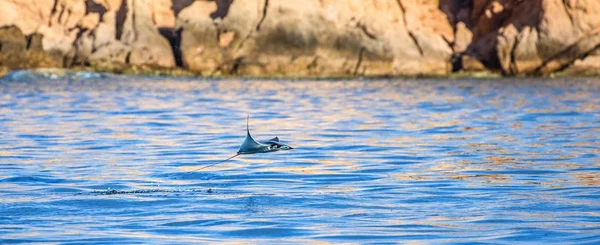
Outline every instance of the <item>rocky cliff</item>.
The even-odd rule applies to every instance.
[[[115,70],[140,67],[151,69],[181,69],[204,75],[307,76],[385,76],[408,75],[447,75],[453,72],[490,71],[508,75],[545,75],[557,72],[594,74],[600,71],[600,4],[598,0],[481,0],[475,1],[439,0],[45,0],[0,0],[0,67],[11,69],[38,67],[60,67],[87,66],[102,70]]]

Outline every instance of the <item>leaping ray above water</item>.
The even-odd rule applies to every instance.
[[[293,148],[288,145],[283,144],[279,142],[279,138],[276,137],[267,141],[260,143],[253,139],[249,131],[249,127],[248,123],[249,119],[248,115],[247,122],[247,133],[246,137],[239,150],[236,154],[249,154],[264,153],[282,150],[289,150]]]
[[[192,172],[204,169],[232,159],[240,155],[244,154],[248,154],[265,153],[283,150],[290,150],[294,148],[290,146],[282,143],[281,144],[278,137],[273,138],[267,141],[261,142],[257,142],[251,135],[249,129],[249,115],[247,118],[247,132],[246,137],[240,148],[236,154],[226,159],[204,167],[195,170],[189,171]]]

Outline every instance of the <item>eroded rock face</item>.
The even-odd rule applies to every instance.
[[[328,75],[396,75],[419,74],[446,74],[450,71],[449,62],[452,52],[449,42],[453,40],[452,28],[443,14],[431,1],[401,0],[331,0],[327,1],[309,0],[270,0],[226,1],[196,1],[178,15],[178,26],[183,30],[181,45],[183,64],[189,69],[211,73],[226,73],[260,75],[265,74],[303,76]]]
[[[117,2],[105,6],[107,12],[103,13],[103,18],[94,31],[88,34],[85,38],[90,38],[93,40],[84,45],[92,46],[91,52],[87,61],[93,64],[102,65],[109,63],[125,64],[137,66],[144,65],[148,65],[164,67],[175,67],[175,61],[169,42],[161,35],[153,22],[152,9],[151,0],[122,0],[117,7]]]
[[[0,67],[4,67],[10,69],[19,69],[43,67],[52,67],[61,66],[61,62],[59,57],[54,57],[42,49],[42,34],[32,34],[29,36],[25,36],[19,28],[13,25],[11,26],[0,27]]]
[[[559,71],[578,73],[600,70],[600,2],[596,0],[440,0],[436,1],[422,0],[51,0],[47,1],[27,0],[0,0],[0,26],[15,26],[3,31],[19,32],[27,40],[24,52],[46,53],[37,64],[59,66],[86,65],[105,67],[144,66],[170,68],[178,66],[206,75],[228,74],[270,76],[319,76],[442,75],[461,70],[470,71],[493,70],[508,75],[544,75]],[[4,55],[1,62],[17,67],[10,57]],[[1,41],[10,47],[7,37]]]
[[[122,39],[124,43],[131,47],[128,63],[132,65],[157,65],[161,67],[175,67],[175,62],[174,57],[169,43],[158,31],[154,24],[152,19],[151,4],[152,0],[128,0],[131,11],[125,22],[125,27]]]
[[[470,23],[473,39],[467,50],[468,54],[478,58],[489,68],[498,69],[508,75],[544,75],[554,72],[572,69],[598,69],[600,65],[595,57],[600,43],[600,15],[597,14],[600,9],[600,2],[593,0],[570,1],[554,0],[488,0],[484,1],[474,1],[470,7],[471,13]]]
[[[86,65],[111,64],[134,65],[148,65],[173,68],[175,64],[170,44],[158,31],[153,21],[152,8],[158,4],[152,5],[153,0],[65,0],[45,1],[23,0],[0,0],[0,7],[3,13],[0,18],[0,26],[14,24],[27,35],[38,33],[43,35],[43,50],[63,56],[67,66],[81,64]]]

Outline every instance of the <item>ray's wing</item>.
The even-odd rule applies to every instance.
[[[249,131],[244,141],[240,147],[239,152],[250,152],[260,148],[264,147],[263,145],[255,141],[249,133]]]
[[[278,137],[275,137],[269,140],[268,141],[280,142],[278,141],[280,141]]]
[[[243,152],[250,152],[261,148],[264,147],[264,146],[253,139],[249,131],[248,120],[249,120],[249,116],[248,115],[247,124],[247,134],[245,139],[240,148],[238,152],[242,153]]]

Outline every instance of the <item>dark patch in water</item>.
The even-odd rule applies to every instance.
[[[211,194],[216,193],[215,191],[210,188],[206,190],[204,189],[149,189],[127,190],[113,190],[97,191],[93,191],[89,194],[98,195],[115,195],[132,194],[136,194],[159,193],[207,193]]]

